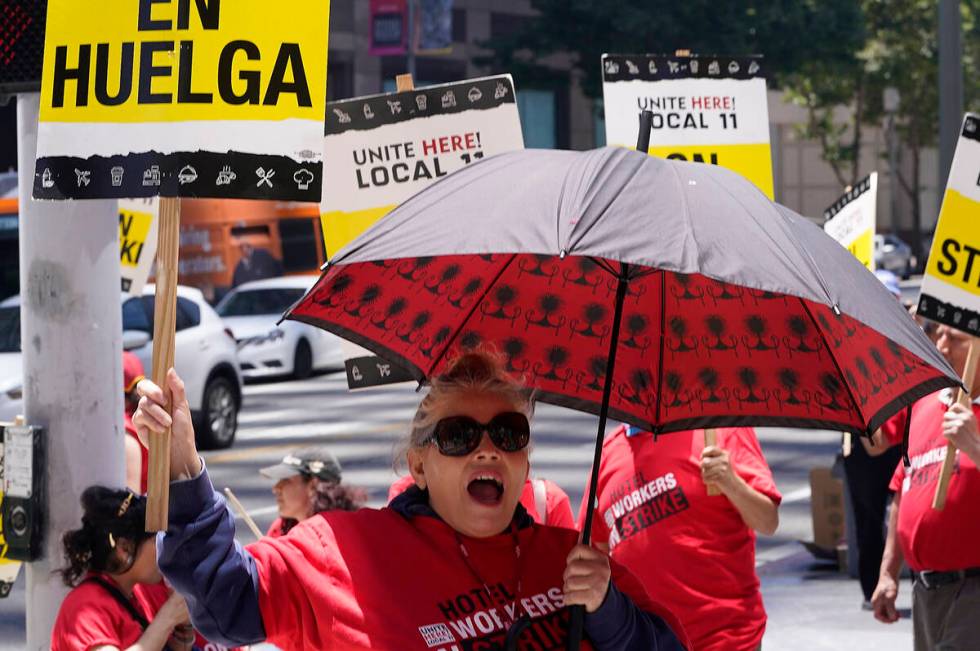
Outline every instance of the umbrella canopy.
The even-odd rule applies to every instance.
[[[420,381],[438,373],[459,349],[488,344],[507,356],[510,370],[537,388],[540,400],[600,414],[620,279],[625,289],[609,407],[610,416],[657,432],[745,424],[828,428],[863,433],[873,431],[904,405],[960,380],[894,297],[853,256],[806,219],[770,201],[743,178],[718,166],[663,160],[623,149],[608,148],[587,152],[525,150],[492,157],[441,180],[397,208],[336,256],[316,285],[285,317],[327,328],[408,369]]]

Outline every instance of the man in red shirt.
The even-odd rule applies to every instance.
[[[703,430],[669,433],[657,437],[633,428],[621,427],[605,439],[597,490],[598,510],[593,520],[593,542],[608,543],[611,557],[638,576],[645,589],[678,617],[696,651],[754,651],[761,643],[766,620],[755,564],[755,531],[772,535],[778,526],[778,504],[782,500],[752,428],[717,429],[717,445],[705,448]],[[708,496],[705,481],[713,483],[721,490],[721,496]],[[588,504],[583,503],[579,516],[579,527],[584,525]]]
[[[895,493],[889,517],[889,530],[878,584],[873,597],[874,616],[880,621],[890,623],[899,620],[895,606],[898,590],[898,578],[904,559],[913,571],[913,614],[915,649],[975,649],[980,639],[980,477],[980,436],[976,419],[980,413],[980,371],[980,367],[972,380],[972,409],[953,403],[953,391],[945,391],[922,398],[913,408],[909,432],[909,468],[900,463],[889,486]],[[939,326],[937,346],[958,372],[963,373],[970,339],[968,335],[947,326]],[[945,456],[947,442],[957,447],[957,457],[943,510],[932,509],[932,502]],[[887,423],[884,433],[895,440],[904,430],[904,417]]]

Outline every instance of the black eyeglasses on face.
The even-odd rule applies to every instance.
[[[494,444],[502,452],[516,452],[523,449],[528,445],[530,436],[529,422],[524,414],[517,412],[502,412],[494,417],[490,422],[485,424],[467,416],[454,416],[445,418],[438,421],[429,440],[435,442],[441,454],[448,456],[464,456],[474,451],[479,445],[485,430]]]

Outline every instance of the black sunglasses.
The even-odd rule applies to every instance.
[[[485,430],[496,447],[505,452],[516,452],[525,448],[529,443],[530,429],[527,417],[519,412],[504,412],[495,416],[490,422],[485,424],[467,416],[455,416],[442,419],[436,423],[430,440],[435,442],[441,454],[448,456],[465,456],[474,451],[479,445]]]

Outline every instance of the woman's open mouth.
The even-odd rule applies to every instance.
[[[496,475],[487,473],[489,474],[478,474],[470,481],[467,487],[467,491],[474,500],[479,503],[488,506],[495,506],[499,505],[502,499],[504,491],[504,486],[502,481]]]

